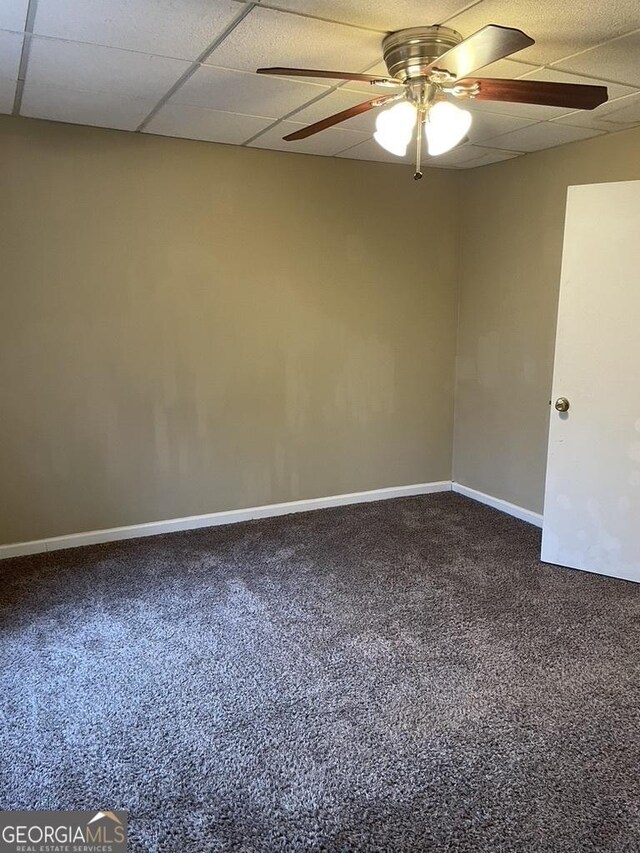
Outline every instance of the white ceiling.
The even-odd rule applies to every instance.
[[[597,4],[589,0],[519,2],[515,0],[403,0],[264,0],[255,3],[242,0],[0,0],[0,112],[74,123],[256,147],[383,162],[407,162],[389,155],[372,140],[375,110],[299,142],[283,143],[282,136],[373,96],[369,85],[300,79],[270,78],[254,74],[256,67],[278,65],[382,73],[380,40],[387,31],[424,24],[448,24],[467,36],[489,22],[518,27],[537,40],[532,47],[482,70],[479,75],[608,85],[610,101],[591,112],[573,112],[567,109],[486,102],[465,104],[474,114],[469,143],[444,156],[427,160],[428,167],[471,168],[516,157],[524,153],[640,125],[640,0],[620,0]]]

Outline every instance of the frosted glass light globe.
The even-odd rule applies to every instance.
[[[458,107],[447,101],[438,101],[429,110],[425,126],[429,155],[438,156],[450,150],[462,140],[467,133],[472,121],[471,113]]]
[[[404,156],[412,137],[417,118],[417,111],[415,106],[407,101],[403,101],[382,112],[377,116],[374,138],[379,145],[396,156]]]

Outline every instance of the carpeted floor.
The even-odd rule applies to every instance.
[[[640,850],[640,586],[539,563],[539,530],[454,494],[445,494],[362,505],[13,560],[1,564],[0,808],[121,808],[129,811],[131,850],[165,853],[340,851],[442,851],[546,853]]]

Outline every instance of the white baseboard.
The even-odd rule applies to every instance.
[[[451,481],[434,482],[401,486],[262,506],[207,514],[87,532],[0,546],[0,560],[8,558],[133,538],[137,538],[173,532],[234,523],[338,506],[450,491],[452,487]]]
[[[543,516],[539,514],[499,498],[497,498],[456,482],[452,482],[452,491],[487,505],[541,528],[543,523]]]

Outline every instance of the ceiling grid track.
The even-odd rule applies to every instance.
[[[484,0],[474,0],[474,2],[470,2],[468,5],[461,9],[457,10],[457,11],[440,22],[439,23],[443,25],[446,24],[452,26],[455,22],[455,18],[456,18],[472,9],[473,8],[481,4]]]
[[[165,94],[145,118],[138,126],[135,132],[140,132],[144,130],[149,123],[174,94],[189,80],[198,69],[226,39],[249,14],[258,3],[250,2],[242,10],[215,40],[194,60],[192,64],[176,82]]]
[[[263,9],[293,15],[297,17],[320,21],[341,26],[349,27],[367,32],[379,33],[382,37],[387,34],[388,30],[381,29],[374,27],[368,27],[361,24],[356,24],[346,21],[303,12],[297,9],[292,9],[280,6],[276,3],[264,2],[257,0],[256,5]],[[439,25],[443,25],[462,14],[468,11],[483,2],[485,0],[474,0],[467,5],[459,9],[453,14],[437,22]],[[244,0],[235,0],[235,2],[244,2]]]
[[[637,28],[630,31],[624,32],[611,38],[606,39],[602,42],[590,46],[549,63],[549,68],[556,70],[562,71],[562,69],[555,69],[555,66],[559,64],[583,55],[597,48],[612,44],[618,41],[625,39],[630,36],[640,34],[640,28]],[[620,84],[622,81],[611,81]],[[582,75],[579,76],[593,76],[591,75]]]
[[[347,27],[367,32],[379,33],[381,35],[386,34],[386,31],[373,27],[368,27],[361,25],[325,17],[295,10],[284,8],[276,4],[266,3],[259,1],[253,5],[259,6],[259,8],[295,16],[300,18],[304,18]],[[236,0],[236,2],[243,2],[243,0]],[[477,2],[483,2],[483,0],[477,0]]]
[[[16,116],[20,114],[22,104],[22,100],[28,65],[34,24],[37,11],[38,0],[29,0],[25,24],[24,38],[22,48],[12,114]]]

